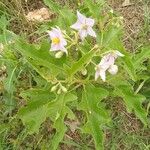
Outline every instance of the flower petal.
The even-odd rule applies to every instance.
[[[55,39],[56,35],[55,33],[51,31],[47,31],[47,32],[52,40],[54,37]]]
[[[106,80],[106,74],[105,70],[101,69],[99,73],[99,74],[101,78],[105,83]]]
[[[87,35],[87,30],[82,30],[82,28],[79,32],[80,37],[82,41],[84,40]]]
[[[100,63],[99,64],[100,68],[104,68],[102,69],[107,70],[110,66],[114,64],[115,60],[114,56],[110,54],[105,55],[103,58],[102,58]]]
[[[96,70],[95,75],[95,81],[98,79],[99,75],[99,70]]]
[[[118,71],[118,66],[116,65],[111,65],[109,69],[108,70],[110,74],[115,75]]]
[[[58,50],[65,52],[67,54],[68,54],[67,50],[63,45],[59,44],[52,44],[51,47],[50,51],[60,51]]]
[[[61,47],[61,51],[65,52],[66,54],[67,56],[68,54],[68,53],[67,49],[63,46]]]
[[[61,38],[60,41],[63,46],[66,46],[67,44],[66,40],[63,38]]]
[[[88,30],[87,30],[89,35],[93,37],[96,37],[96,34],[94,30],[90,27],[89,26]]]
[[[52,42],[50,51],[59,51],[57,50],[65,51],[67,54],[67,51],[64,46],[68,45],[67,44],[67,43],[64,37],[63,38],[63,34],[62,31],[58,28],[52,28],[52,30],[50,31],[48,31],[48,33],[50,36],[51,40],[55,39],[56,38],[57,38],[59,42],[58,43],[54,43]]]
[[[51,44],[51,48],[50,51],[57,51],[61,49],[61,48],[60,44]]]
[[[58,37],[57,38],[63,37],[63,35],[60,29],[58,28],[52,28],[52,30],[50,31],[48,31],[48,33],[51,39]]]
[[[76,23],[71,26],[71,28],[78,30],[82,28],[82,24],[78,21]]]
[[[51,28],[53,29],[52,32],[55,33],[56,37],[60,37],[63,36],[61,30],[58,28]]]
[[[118,51],[116,49],[115,53],[117,56],[124,57],[124,55]]]
[[[81,24],[85,24],[86,22],[86,17],[83,15],[78,11],[77,12],[78,20]]]
[[[94,26],[95,20],[90,18],[86,18],[86,24],[89,26],[93,27]]]

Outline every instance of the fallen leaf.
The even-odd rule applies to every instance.
[[[26,15],[27,20],[32,21],[36,21],[40,22],[50,19],[51,15],[52,15],[47,8],[40,8],[42,9],[38,9],[30,12]]]

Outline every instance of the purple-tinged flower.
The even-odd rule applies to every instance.
[[[95,76],[95,80],[97,80],[99,76],[100,76],[103,81],[105,82],[106,80],[106,71],[108,70],[109,73],[113,75],[115,75],[118,71],[118,66],[114,64],[116,59],[120,56],[121,57],[125,56],[124,55],[118,51],[114,51],[112,52],[111,52],[106,55],[102,58],[100,63],[97,65],[96,70]]]
[[[96,33],[95,32],[92,28],[93,27],[95,22],[94,19],[88,18],[87,18],[79,12],[77,10],[77,15],[78,19],[76,23],[71,26],[71,28],[72,28],[79,31],[79,35],[82,41],[83,39],[84,41],[84,38],[88,35],[95,37],[96,37]]]
[[[68,53],[66,48],[64,47],[68,44],[67,43],[63,35],[62,31],[58,28],[52,28],[52,30],[50,31],[48,31],[48,33],[50,36],[51,42],[52,40],[51,47],[50,51],[60,51],[58,50],[65,52],[67,54]]]

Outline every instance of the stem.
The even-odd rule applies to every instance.
[[[96,45],[89,51],[93,51],[94,49],[98,49],[98,47]],[[93,65],[97,66],[91,59],[90,61]],[[84,52],[80,50],[84,55],[85,53]],[[96,53],[96,52],[95,51],[95,53]],[[87,65],[88,65],[88,64],[87,63]]]
[[[104,35],[102,30],[101,35],[101,40],[100,44],[102,47],[103,39],[103,35]]]

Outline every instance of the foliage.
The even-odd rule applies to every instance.
[[[68,130],[68,126],[64,123],[67,119],[74,120],[78,117],[74,114],[79,109],[84,115],[85,119],[83,120],[79,129],[84,133],[92,136],[97,150],[104,149],[105,131],[108,127],[105,127],[111,123],[110,112],[105,105],[105,99],[109,99],[109,97],[120,97],[124,102],[129,113],[133,112],[141,121],[145,127],[148,126],[147,111],[143,106],[147,96],[144,92],[139,93],[145,82],[149,80],[148,71],[150,54],[149,47],[143,46],[134,57],[125,49],[121,40],[123,34],[122,23],[122,18],[112,13],[106,3],[102,0],[97,0],[94,4],[92,0],[87,0],[79,7],[79,11],[83,13],[87,16],[92,16],[95,20],[95,30],[97,35],[96,39],[88,36],[84,41],[80,40],[79,34],[71,29],[70,26],[75,22],[76,16],[69,8],[63,7],[50,0],[44,0],[45,4],[58,15],[50,24],[47,24],[47,29],[58,26],[62,31],[68,44],[66,48],[68,52],[68,55],[64,54],[59,58],[55,58],[58,52],[49,51],[50,47],[49,39],[44,38],[38,43],[30,43],[22,37],[20,37],[7,30],[7,26],[9,23],[4,15],[0,19],[0,29],[1,33],[0,37],[0,41],[4,46],[4,50],[0,59],[0,64],[6,66],[6,71],[7,77],[2,81],[4,85],[3,101],[8,108],[7,108],[5,113],[13,116],[11,112],[17,108],[16,103],[19,96],[19,101],[23,101],[24,104],[19,107],[16,117],[22,120],[22,122],[25,127],[27,134],[38,134],[41,127],[47,118],[51,119],[55,133],[52,138],[48,149],[56,150],[59,146]],[[117,50],[124,54],[124,57],[120,57],[116,63],[118,64],[119,68],[117,75],[108,75],[105,83],[101,79],[95,80],[95,68],[101,59],[107,54]],[[27,80],[27,84],[22,83],[23,74]],[[21,87],[18,91],[16,90],[17,86]]]

